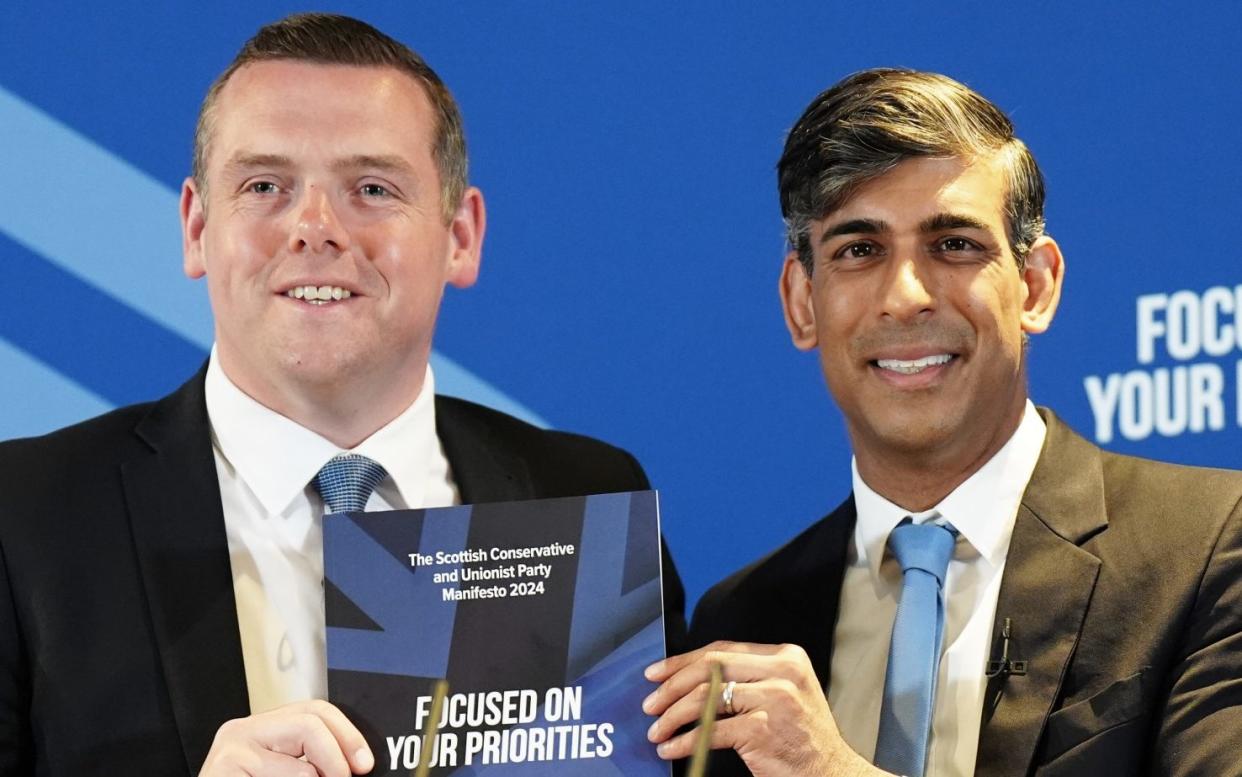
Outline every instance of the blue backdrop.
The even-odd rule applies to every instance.
[[[849,447],[814,360],[789,346],[775,290],[783,246],[773,171],[785,131],[816,93],[848,72],[885,63],[942,71],[968,83],[1009,111],[1046,171],[1049,226],[1068,256],[1067,288],[1057,323],[1033,344],[1032,394],[1107,447],[1181,462],[1242,466],[1242,274],[1236,259],[1242,159],[1236,151],[1242,119],[1242,7],[1234,3],[1137,5],[865,4],[817,1],[781,5],[630,3],[333,3],[330,8],[363,17],[422,52],[455,91],[465,113],[474,180],[486,193],[490,218],[481,283],[447,297],[436,342],[440,386],[559,427],[597,435],[635,451],[662,492],[665,530],[694,600],[714,579],[783,541],[836,504],[848,490]],[[9,291],[0,313],[0,438],[33,434],[174,388],[201,363],[212,338],[205,289],[182,277],[175,194],[187,170],[194,116],[207,86],[256,27],[300,7],[271,2],[260,9],[165,3],[101,4],[17,2],[0,11],[0,267]]]

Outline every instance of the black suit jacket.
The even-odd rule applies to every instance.
[[[1077,436],[1051,413],[1041,411],[1049,427],[1046,442],[1018,512],[998,601],[994,636],[1006,617],[1012,620],[1011,659],[1028,661],[1028,674],[996,678],[989,686],[982,721],[976,775],[1242,775],[1237,748],[1242,739],[1242,472],[1181,467],[1107,453]],[[719,583],[700,601],[690,628],[692,645],[723,639],[803,645],[824,687],[829,681],[833,637],[843,573],[856,517],[852,498],[781,549]],[[732,752],[716,755],[710,773],[714,777],[750,774]]]
[[[249,713],[227,543],[200,373],[175,393],[155,403],[124,408],[47,436],[0,444],[0,775],[197,775],[220,723]],[[476,503],[647,489],[644,472],[630,454],[589,438],[540,430],[506,415],[460,400],[437,396],[437,428],[464,503]],[[682,630],[683,588],[665,555],[665,599],[671,640]]]

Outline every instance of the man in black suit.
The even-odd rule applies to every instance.
[[[469,402],[435,396],[428,358],[443,286],[469,287],[477,276],[485,219],[482,195],[467,184],[465,150],[458,107],[438,77],[414,52],[370,26],[343,16],[298,15],[261,29],[210,89],[199,117],[193,170],[181,196],[185,270],[191,278],[206,277],[217,331],[209,365],[175,393],[154,403],[125,408],[48,436],[0,445],[0,775],[344,774],[369,772],[375,759],[353,724],[324,700],[321,523],[325,502],[312,485],[319,467],[349,451],[383,466],[369,508],[418,507],[645,489],[647,478],[630,454],[586,437],[544,431]],[[683,596],[674,571],[666,565],[666,601],[675,635]]]
[[[1061,292],[1064,263],[1056,243],[1044,233],[1042,175],[1004,113],[956,81],[934,74],[882,69],[853,74],[816,98],[790,133],[779,166],[780,193],[791,245],[779,284],[788,327],[797,348],[817,351],[830,391],[842,411],[854,451],[853,495],[787,545],[714,586],[696,607],[689,640],[704,647],[649,667],[648,677],[662,683],[643,706],[658,718],[650,735],[668,759],[687,756],[696,733],[678,733],[709,700],[723,717],[714,727],[712,775],[951,775],[1242,774],[1235,748],[1242,714],[1242,472],[1180,467],[1102,452],[1027,399],[1026,338],[1050,325]],[[704,699],[710,665],[720,664],[726,684],[719,699]],[[909,552],[915,534],[928,540]]]

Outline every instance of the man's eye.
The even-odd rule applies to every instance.
[[[386,196],[390,193],[387,188],[381,185],[373,183],[370,183],[361,185],[360,191],[364,196],[371,197],[382,197]]]
[[[856,242],[843,247],[837,254],[837,258],[865,258],[876,255],[878,252],[876,245],[869,242]]]
[[[269,181],[258,181],[248,185],[248,190],[253,193],[266,195],[278,193],[278,189],[277,185]]]
[[[977,248],[974,243],[964,238],[958,237],[949,237],[940,241],[939,246],[941,250],[949,252],[959,252],[973,250]]]

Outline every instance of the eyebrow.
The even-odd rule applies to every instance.
[[[292,165],[292,161],[288,156],[274,154],[239,153],[226,162],[225,171],[244,170],[263,167],[270,168],[286,168]]]
[[[990,231],[989,226],[977,218],[961,214],[947,213],[939,213],[923,221],[919,226],[919,232],[927,233],[958,229],[971,229],[983,231]]]
[[[849,220],[833,226],[825,230],[818,242],[823,243],[837,236],[856,234],[878,234],[889,231],[889,225],[881,220],[868,219],[862,218]]]
[[[377,155],[359,154],[332,162],[331,168],[337,171],[367,169],[383,172],[390,172],[411,174],[413,170],[409,163],[402,157],[397,155]]]

